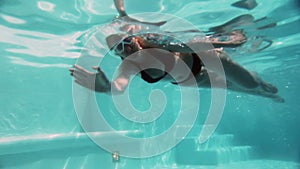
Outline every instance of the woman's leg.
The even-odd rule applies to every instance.
[[[264,81],[257,75],[247,70],[237,63],[230,59],[228,55],[224,52],[220,51],[211,51],[213,52],[217,52],[216,54],[220,59],[225,73],[225,77],[220,76],[220,72],[207,72],[211,70],[209,70],[204,66],[200,73],[195,76],[199,87],[211,87],[211,80],[213,79],[215,87],[223,87],[225,86],[221,84],[224,82],[224,78],[226,79],[226,86],[229,90],[246,93],[254,95],[259,95],[264,97],[273,98],[276,102],[281,102],[285,101],[279,96],[275,94],[279,91],[276,87],[271,84]],[[218,82],[220,85],[218,86]]]

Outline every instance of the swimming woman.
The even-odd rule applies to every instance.
[[[107,44],[122,60],[117,77],[111,83],[99,67],[93,67],[97,72],[93,73],[76,64],[74,68],[70,68],[71,75],[75,78],[75,82],[82,86],[98,92],[112,94],[122,94],[127,87],[131,78],[139,72],[142,79],[149,83],[154,83],[165,80],[177,85],[190,86],[189,81],[194,78],[199,88],[203,87],[207,88],[211,87],[210,79],[212,78],[216,81],[220,80],[225,80],[227,85],[226,87],[231,90],[271,98],[276,101],[281,102],[285,101],[280,96],[276,95],[278,91],[276,87],[264,81],[255,74],[250,72],[230,59],[226,52],[220,48],[216,48],[209,50],[197,52],[191,50],[190,45],[195,46],[213,42],[219,47],[235,47],[244,43],[246,39],[242,32],[237,31],[233,31],[230,39],[224,42],[215,37],[197,41],[191,41],[186,44],[182,43],[170,36],[153,33],[146,33],[133,35],[127,34],[117,34],[111,35],[106,38]],[[215,55],[219,58],[223,66],[226,78],[222,77],[220,72],[214,71],[205,66],[200,58],[203,57],[214,57]],[[127,16],[121,1],[114,0],[120,16]],[[191,71],[188,75],[185,70],[181,72],[180,61],[184,62]],[[172,72],[172,78],[168,73]],[[150,65],[156,68],[149,68]],[[134,22],[138,22],[136,19]]]

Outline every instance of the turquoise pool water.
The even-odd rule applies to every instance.
[[[222,24],[237,16],[244,14],[251,14],[256,19],[268,17],[255,25],[244,27],[250,41],[243,47],[228,51],[232,58],[250,70],[256,72],[266,80],[278,87],[280,95],[286,99],[285,103],[276,103],[269,99],[228,91],[223,117],[213,137],[204,146],[197,142],[197,137],[206,116],[206,112],[210,105],[210,90],[205,89],[201,90],[201,108],[193,131],[179,144],[171,150],[153,158],[135,159],[122,157],[118,160],[112,158],[112,153],[103,150],[93,143],[83,131],[77,118],[73,102],[72,79],[67,70],[75,63],[80,55],[82,44],[81,37],[88,31],[97,25],[110,23],[117,13],[113,6],[112,0],[93,1],[89,0],[60,1],[56,0],[42,1],[18,1],[0,0],[0,7],[0,74],[0,167],[5,169],[62,168],[72,169],[81,168],[93,169],[100,168],[145,168],[257,168],[261,169],[278,168],[298,169],[300,161],[300,105],[297,97],[300,93],[299,76],[300,68],[299,59],[300,17],[299,13],[300,5],[296,0],[269,1],[257,0],[258,6],[251,10],[237,8],[230,5],[236,0],[210,1],[204,0],[200,1],[192,0],[181,1],[171,0],[150,1],[126,0],[125,5],[129,14],[145,12],[157,12],[175,15],[189,21],[199,29],[205,31],[214,26]],[[173,123],[177,116],[176,110],[180,99],[176,87],[165,84],[149,85],[135,78],[134,87],[129,88],[133,93],[132,102],[139,109],[143,110],[149,108],[149,103],[144,93],[150,92],[153,88],[165,89],[167,99],[171,100],[162,117],[154,124],[139,126],[122,118],[115,109],[111,106],[112,102],[108,96],[97,94],[97,103],[103,106],[104,115],[113,128],[121,132],[126,132],[129,136],[140,137],[139,131],[148,137],[161,133]],[[258,41],[254,40],[254,36],[264,36],[273,41],[273,45],[262,51],[256,51],[254,46]],[[108,144],[122,144],[121,140],[114,140],[110,133],[97,133],[92,133]],[[255,28],[277,22],[277,26],[259,30]],[[102,68],[111,72],[111,64]],[[160,18],[154,18],[151,22],[160,20]],[[120,61],[114,58],[114,64]]]

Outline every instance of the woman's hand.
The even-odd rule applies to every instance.
[[[110,92],[110,90],[111,86],[109,81],[102,70],[97,66],[91,67],[95,70],[97,70],[97,73],[91,72],[82,67],[78,65],[74,65],[74,68],[70,68],[69,70],[71,73],[71,77],[72,75],[75,79],[75,82],[80,85],[91,90],[98,92]]]

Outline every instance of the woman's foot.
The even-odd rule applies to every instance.
[[[273,93],[274,94],[278,92],[278,89],[274,86],[272,84],[264,82],[260,82],[262,83],[260,84],[263,90],[269,93]]]

